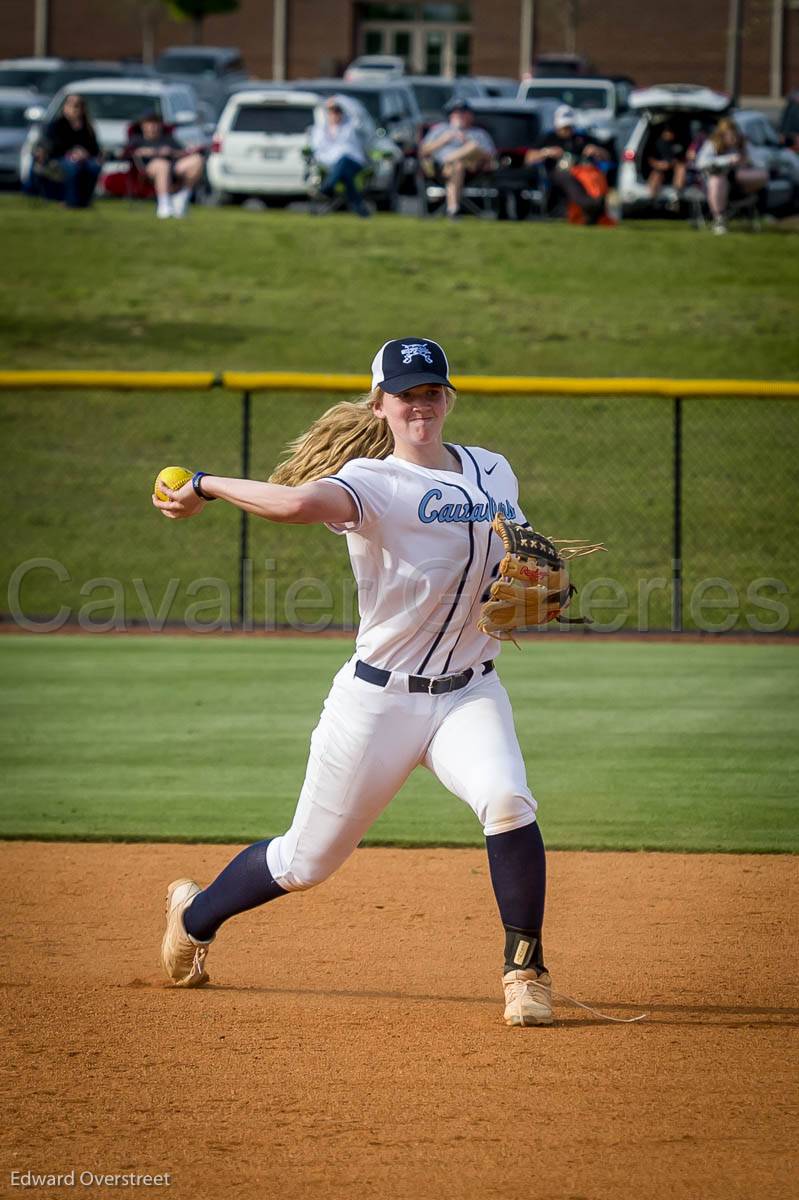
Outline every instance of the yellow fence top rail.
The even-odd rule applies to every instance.
[[[505,395],[580,395],[689,397],[694,396],[783,396],[799,398],[799,382],[757,380],[637,378],[610,377],[592,378],[497,376],[463,375],[452,378],[456,388],[463,393]],[[227,388],[242,391],[285,391],[368,392],[371,380],[365,375],[310,374],[297,372],[224,372],[223,385]]]
[[[29,389],[138,390],[188,390],[193,391],[209,389],[219,382],[219,377],[212,371],[179,372],[91,370],[11,370],[0,372],[0,389],[11,390]]]
[[[163,371],[11,370],[0,372],[0,390],[47,389],[168,391],[172,390],[199,391],[219,387],[238,392],[270,391],[363,393],[369,391],[370,379],[366,375],[293,372],[288,371],[260,372]],[[452,379],[459,391],[468,394],[506,395],[656,396],[667,398],[682,397],[799,397],[799,381],[720,379],[691,379],[610,377],[590,378],[461,375]]]

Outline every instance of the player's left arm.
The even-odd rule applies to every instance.
[[[222,499],[251,514],[274,522],[299,524],[355,522],[359,516],[354,498],[345,489],[318,482],[312,482],[293,487],[252,480],[204,475],[200,484],[202,491],[209,500]],[[205,506],[206,501],[198,495],[190,481],[174,491],[162,483],[159,487],[168,498],[163,502],[153,495],[152,502],[169,519],[184,519],[198,514]]]

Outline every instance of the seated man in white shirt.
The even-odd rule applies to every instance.
[[[474,124],[474,114],[467,100],[454,101],[449,107],[449,121],[436,124],[431,128],[420,146],[419,155],[423,170],[431,174],[431,165],[438,169],[446,182],[447,217],[456,220],[460,213],[460,201],[467,174],[492,169],[497,149],[487,131]]]
[[[339,182],[344,186],[349,208],[362,217],[369,217],[369,211],[364,202],[363,196],[356,183],[356,178],[366,164],[366,158],[361,140],[354,120],[347,115],[338,97],[332,96],[324,103],[324,124],[315,124],[312,133],[312,147],[315,159],[327,168],[324,184],[320,191],[327,196],[332,196]]]

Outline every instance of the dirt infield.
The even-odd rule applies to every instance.
[[[622,1017],[645,1009],[650,1017],[638,1026],[609,1024],[562,1005],[554,1029],[506,1029],[501,1020],[498,924],[482,851],[363,849],[325,886],[244,915],[223,930],[209,957],[212,986],[194,993],[164,988],[157,964],[165,883],[187,872],[207,881],[230,857],[230,847],[1,843],[4,921],[2,967],[3,1055],[12,1083],[4,1111],[0,1194],[47,1196],[144,1194],[182,1197],[305,1200],[545,1197],[549,1200],[765,1200],[796,1195],[796,1069],[790,1060],[797,1026],[796,965],[799,859],[788,857],[557,853],[550,855],[550,897],[545,944],[556,987]],[[169,1173],[168,1186],[106,1187],[80,1181],[80,1173]],[[11,1172],[63,1173],[75,1170],[75,1186],[14,1188]]]

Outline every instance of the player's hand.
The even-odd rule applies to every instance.
[[[199,514],[204,508],[206,502],[196,494],[191,482],[189,481],[177,490],[170,489],[162,481],[159,488],[167,497],[166,501],[159,500],[153,492],[152,501],[153,505],[161,511],[164,516],[170,519],[183,519]]]

